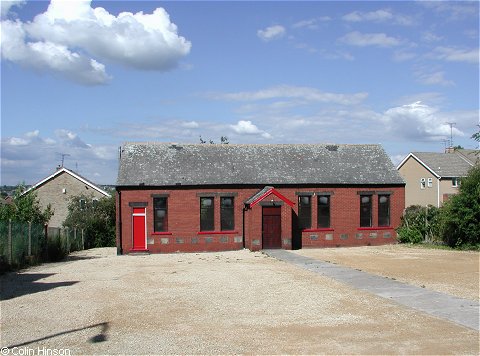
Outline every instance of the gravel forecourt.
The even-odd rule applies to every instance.
[[[261,253],[246,250],[226,252],[155,255],[116,256],[116,248],[100,248],[73,253],[66,262],[45,264],[22,271],[1,276],[1,338],[2,354],[13,354],[22,350],[38,355],[41,350],[55,351],[59,354],[307,354],[479,354],[479,335],[476,331],[414,310],[269,257]],[[305,250],[294,252],[381,274],[474,300],[478,300],[478,253],[444,251],[417,249],[400,246]],[[427,266],[449,265],[456,266],[450,273],[442,272],[430,277]],[[409,253],[414,257],[401,259],[401,255]]]

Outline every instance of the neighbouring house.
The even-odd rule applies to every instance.
[[[56,172],[37,183],[23,193],[25,194],[31,191],[35,191],[40,205],[44,210],[50,204],[54,212],[54,214],[48,223],[48,227],[61,227],[68,214],[68,204],[73,196],[83,195],[90,196],[94,199],[99,199],[103,197],[108,197],[111,195],[77,173],[64,167],[58,167]]]
[[[406,182],[405,193],[405,202],[407,207],[411,205],[419,205],[423,206],[430,205],[440,207],[443,202],[447,200],[449,196],[458,192],[461,177],[465,177],[473,166],[479,163],[479,155],[480,151],[476,150],[454,149],[447,149],[445,153],[427,152],[415,152],[409,153],[398,166],[397,169]]]
[[[117,184],[117,245],[119,254],[135,251],[148,251],[154,253],[172,252],[215,251],[246,248],[253,250],[273,248],[294,249],[309,247],[376,245],[396,242],[396,232],[404,207],[404,181],[380,145],[271,144],[183,144],[161,143],[127,143],[120,149],[119,168]]]

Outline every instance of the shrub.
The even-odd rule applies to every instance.
[[[459,194],[453,196],[443,204],[439,218],[439,231],[441,239],[449,246],[464,248],[467,246],[474,248],[480,246],[480,166],[477,165],[471,169],[467,177],[463,178],[459,189]]]
[[[400,226],[397,230],[398,237],[398,241],[402,243],[409,243],[436,242],[438,234],[438,208],[430,205],[427,207],[423,207],[419,205],[413,205],[406,209],[402,217]]]

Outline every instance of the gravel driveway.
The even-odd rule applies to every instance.
[[[410,309],[266,256],[259,252],[239,251],[215,253],[126,256],[116,256],[114,247],[77,252],[66,262],[42,265],[19,273],[11,273],[1,277],[1,339],[2,353],[24,350],[56,350],[58,354],[335,354],[479,354],[478,332]]]

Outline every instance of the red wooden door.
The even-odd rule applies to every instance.
[[[146,250],[146,219],[145,208],[134,208],[133,211],[133,217],[132,215],[133,221],[133,250]]]
[[[262,243],[264,249],[281,248],[281,207],[263,207],[262,214]]]

